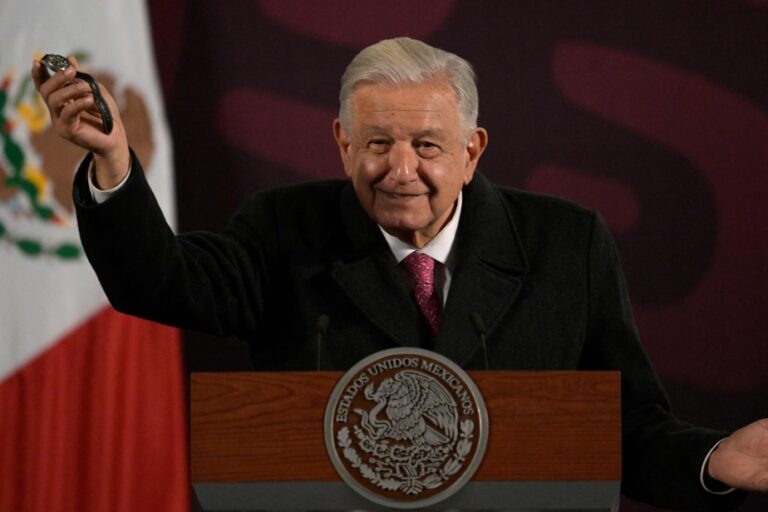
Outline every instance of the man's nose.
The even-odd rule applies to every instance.
[[[388,176],[396,181],[405,182],[412,181],[417,178],[418,158],[413,147],[408,144],[395,144],[390,151],[389,158],[390,169]]]

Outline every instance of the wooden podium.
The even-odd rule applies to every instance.
[[[621,476],[620,383],[619,372],[514,372],[480,371],[469,373],[483,395],[488,410],[490,431],[485,456],[472,480],[461,491],[429,509],[441,510],[586,511],[617,511]],[[195,373],[191,379],[191,481],[204,511],[383,509],[346,487],[332,466],[324,445],[323,424],[326,403],[342,372],[251,372],[243,373]]]

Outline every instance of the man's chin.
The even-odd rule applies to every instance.
[[[418,223],[410,221],[400,220],[394,221],[390,218],[385,218],[377,221],[377,222],[383,229],[389,233],[411,233],[422,230],[426,227],[427,223]]]
[[[419,247],[423,245],[425,234],[428,230],[428,223],[398,222],[397,223],[384,221],[386,222],[377,222],[381,228],[389,234],[409,244]]]

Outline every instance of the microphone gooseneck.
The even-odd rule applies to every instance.
[[[322,347],[329,323],[329,318],[327,314],[322,314],[318,316],[315,325],[315,330],[314,330],[317,348],[317,352],[316,371],[320,371],[321,365],[320,366],[321,359]]]
[[[481,316],[476,312],[470,313],[470,319],[480,340],[483,352],[484,363],[485,365],[485,370],[489,370],[489,366],[488,351],[486,341],[486,328]]]

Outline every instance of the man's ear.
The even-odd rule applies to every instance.
[[[351,175],[350,158],[349,154],[351,142],[345,131],[343,129],[339,118],[336,118],[333,122],[332,128],[334,137],[338,146],[345,173],[348,177]]]
[[[479,160],[488,144],[488,133],[484,128],[478,127],[472,132],[468,138],[466,149],[466,164],[464,178],[464,184],[466,185],[470,183],[474,175]]]

